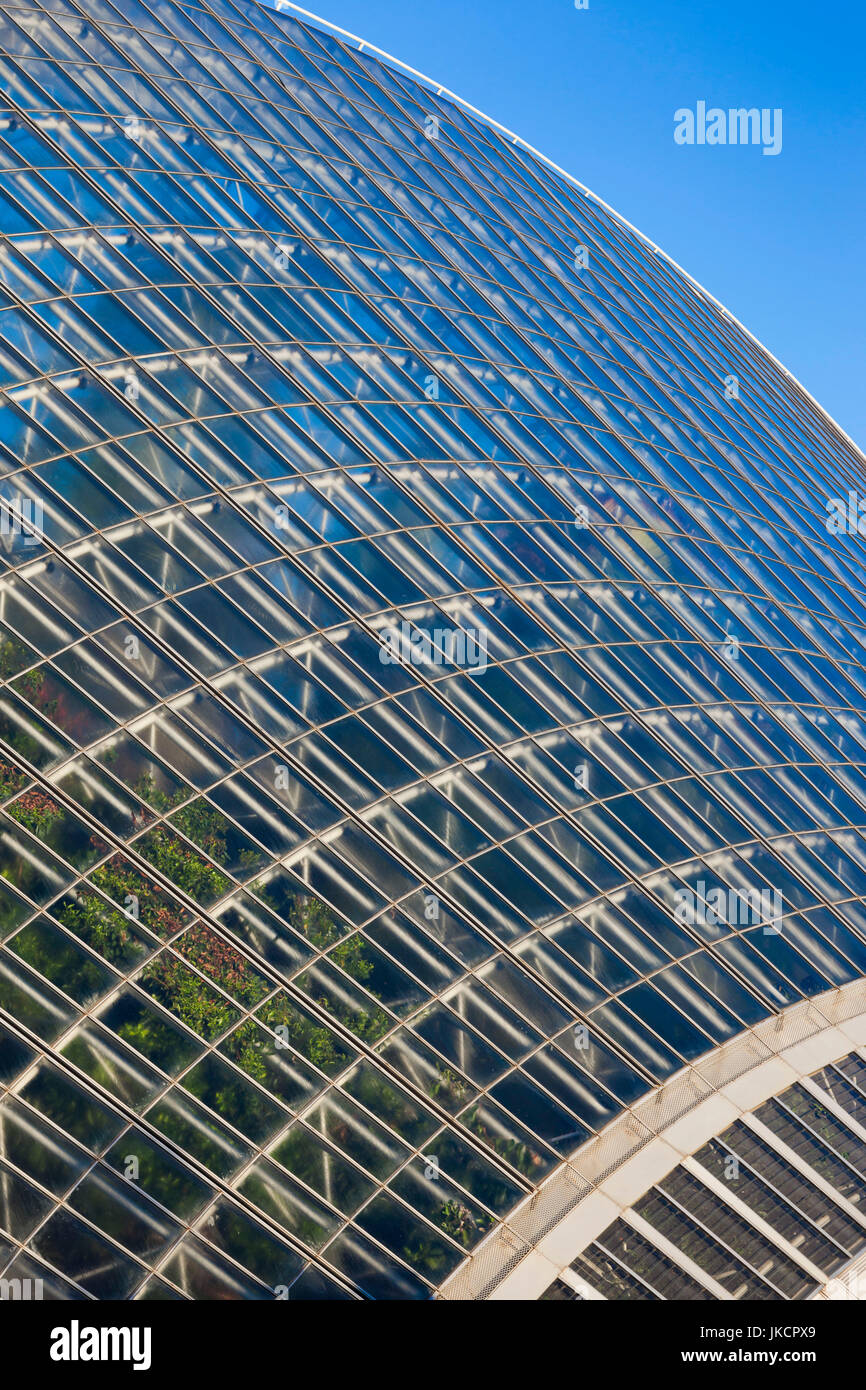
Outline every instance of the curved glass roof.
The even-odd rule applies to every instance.
[[[47,0],[41,7],[0,6],[0,388],[0,600],[2,1160],[11,1191],[0,1242],[7,1277],[38,1277],[59,1298],[427,1298],[540,1179],[639,1096],[770,1012],[866,974],[866,623],[862,537],[826,529],[826,500],[857,487],[864,459],[795,382],[697,286],[567,178],[446,98],[327,32],[254,4]]]
[[[862,1299],[866,1219],[861,1208],[866,1191],[866,1063],[857,1051],[838,1059],[747,1113],[648,1189],[576,1257],[542,1296],[547,1301],[710,1301],[729,1300],[792,1301],[817,1298]]]

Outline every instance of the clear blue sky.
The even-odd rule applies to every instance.
[[[572,0],[307,0],[307,7],[428,74],[544,152],[648,235],[730,309],[794,374],[864,450],[866,446],[866,103],[862,74],[866,55],[866,10],[859,0],[591,0],[589,10],[577,11]],[[763,156],[759,147],[678,146],[673,141],[674,111],[700,101],[719,107],[783,108],[783,146],[778,157]]]

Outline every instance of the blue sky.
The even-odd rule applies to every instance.
[[[863,99],[863,56],[866,51],[866,9],[852,0],[589,0],[588,10],[576,10],[572,0],[310,0],[309,8],[428,74],[536,146],[640,228],[729,308],[797,377],[859,445],[866,450],[866,177],[866,103]],[[674,144],[674,111],[701,101],[715,106],[783,109],[781,154],[766,157],[759,146],[689,146]]]

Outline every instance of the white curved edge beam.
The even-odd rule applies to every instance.
[[[536,1300],[578,1254],[655,1183],[725,1129],[765,1101],[866,1044],[866,979],[860,979],[788,1008],[715,1049],[628,1108],[564,1162],[500,1224],[493,1229],[442,1286],[438,1298],[454,1301],[487,1299]]]

